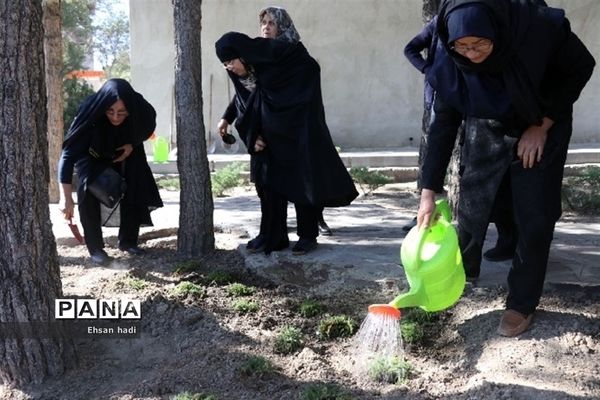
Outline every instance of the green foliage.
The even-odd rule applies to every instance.
[[[129,76],[130,65],[129,54],[129,22],[126,14],[121,10],[116,8],[117,0],[96,0],[97,5],[95,13],[94,38],[94,47],[98,55],[107,79],[118,77],[127,79]]]
[[[301,399],[304,400],[353,400],[353,397],[335,385],[330,385],[323,384],[319,385],[313,385],[309,386],[303,391]]]
[[[94,93],[94,91],[92,87],[84,81],[76,78],[71,78],[63,81],[63,93],[64,109],[63,116],[66,127],[70,126],[77,112],[79,107],[86,97]]]
[[[180,181],[178,177],[160,177],[156,179],[156,183],[159,189],[167,190],[172,191],[179,191],[180,189]]]
[[[405,361],[397,357],[382,357],[375,360],[369,368],[369,374],[372,379],[378,382],[394,384],[400,384],[405,382],[412,367]]]
[[[140,291],[144,289],[148,286],[148,282],[144,281],[145,280],[138,278],[132,277],[127,280],[127,285],[131,288],[137,291]]]
[[[325,307],[321,304],[311,299],[306,299],[299,305],[298,310],[300,315],[306,318],[310,318],[319,315],[324,311]]]
[[[352,167],[349,172],[354,181],[359,185],[365,196],[371,194],[375,190],[380,187],[393,181],[392,179],[382,174],[375,171],[370,171],[365,167]]]
[[[242,162],[233,162],[213,173],[211,177],[212,188],[213,196],[222,197],[225,190],[239,186],[243,183],[243,178],[241,174],[244,170],[245,166]]]
[[[241,313],[245,313],[254,312],[258,311],[260,308],[259,304],[255,302],[243,299],[239,299],[235,301],[234,300],[233,306],[232,304],[233,309]]]
[[[294,352],[302,346],[302,342],[303,336],[301,332],[298,328],[290,326],[285,326],[277,336],[275,340],[275,344],[274,348],[276,352],[284,354],[289,354]]]
[[[600,167],[596,166],[591,166],[583,169],[579,176],[575,176],[565,177],[563,181],[562,194],[563,204],[564,208],[585,215],[597,215],[600,211]]]
[[[318,333],[322,338],[329,339],[333,339],[339,337],[347,337],[353,335],[356,331],[358,326],[357,322],[350,317],[345,315],[338,315],[336,316],[332,316],[325,319],[320,322],[318,328]]]
[[[192,393],[185,391],[169,398],[169,400],[218,400],[218,399],[215,395],[209,394]]]
[[[417,345],[422,344],[424,340],[427,327],[437,318],[437,314],[427,312],[419,308],[411,309],[406,315],[404,315],[400,322],[400,330],[403,341],[408,344]]]
[[[244,296],[249,296],[255,293],[256,289],[255,287],[247,286],[241,283],[231,283],[227,288],[227,290],[229,294],[237,297]]]
[[[177,263],[174,267],[173,273],[177,275],[181,275],[192,272],[198,269],[201,265],[200,261],[194,260],[188,260],[181,262]]]
[[[196,298],[204,296],[204,288],[198,285],[188,281],[182,281],[178,285],[171,289],[171,294],[177,297],[186,297],[190,296]]]
[[[250,356],[239,369],[240,373],[245,376],[262,378],[275,372],[275,368],[271,362],[263,357],[259,356]]]
[[[205,280],[210,284],[223,285],[228,284],[234,281],[234,279],[232,275],[226,272],[222,271],[214,271],[210,273],[209,273]]]

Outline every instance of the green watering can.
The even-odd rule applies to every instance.
[[[455,304],[463,293],[466,279],[456,231],[451,222],[451,212],[447,200],[437,200],[436,209],[432,217],[432,225],[427,229],[420,229],[416,226],[408,233],[401,246],[400,254],[410,288],[409,292],[397,296],[393,301],[386,305],[377,304],[369,306],[369,312],[400,318],[399,309],[411,307],[419,307],[429,312],[438,311],[445,309]]]
[[[153,142],[153,159],[155,163],[164,163],[168,162],[169,152],[169,144],[166,138],[159,136],[157,136]]]

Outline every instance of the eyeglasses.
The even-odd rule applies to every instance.
[[[493,42],[489,40],[481,40],[471,45],[471,46],[459,44],[450,47],[450,49],[454,51],[459,54],[464,55],[471,51],[477,53],[482,53],[487,51],[493,46]]]
[[[129,115],[127,111],[116,111],[108,110],[107,112],[106,110],[106,115],[115,118],[123,118],[128,116]]]

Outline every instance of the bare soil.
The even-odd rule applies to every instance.
[[[483,288],[469,285],[459,303],[451,309],[437,314],[425,325],[425,337],[419,344],[405,345],[404,356],[412,368],[409,378],[401,384],[378,383],[365,375],[356,373],[353,364],[362,361],[353,338],[325,339],[316,334],[319,322],[328,315],[348,315],[359,323],[365,319],[368,304],[387,302],[399,289],[382,282],[366,288],[349,285],[332,293],[315,292],[311,279],[323,279],[307,275],[300,285],[297,279],[286,283],[249,270],[238,247],[248,239],[244,231],[216,232],[218,250],[200,260],[197,270],[180,275],[173,272],[183,262],[176,257],[176,231],[158,230],[143,234],[140,240],[149,253],[139,257],[128,256],[117,250],[114,236],[107,239],[108,253],[116,259],[108,268],[90,264],[85,247],[68,240],[58,241],[64,297],[133,298],[142,300],[141,336],[136,339],[75,338],[79,356],[79,366],[63,376],[19,390],[0,386],[0,399],[120,399],[168,399],[183,392],[213,394],[216,399],[516,399],[550,400],[563,399],[600,399],[600,291],[597,287],[551,286],[546,290],[532,329],[518,338],[502,338],[496,332],[506,293],[502,287]],[[228,272],[239,282],[256,287],[256,293],[247,298],[261,305],[256,313],[240,313],[231,308],[235,298],[228,293],[227,286],[208,282],[206,278],[215,271]],[[303,344],[298,351],[287,355],[274,352],[275,338],[284,326],[297,326],[303,333]],[[259,376],[241,373],[241,368],[251,356],[262,356],[275,366],[275,371]],[[325,314],[305,319],[298,313],[298,305],[309,297],[326,306]],[[206,290],[203,296],[176,296],[171,290],[181,281],[196,282]],[[347,396],[307,397],[307,389],[322,384],[329,384]],[[300,260],[297,264],[283,263],[278,267],[300,275],[305,267]]]

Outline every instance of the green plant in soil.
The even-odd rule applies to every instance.
[[[422,344],[425,338],[425,335],[427,328],[433,324],[431,323],[437,319],[437,314],[433,313],[427,312],[419,308],[415,308],[406,313],[400,321],[400,332],[404,343],[414,345]]]
[[[302,394],[301,400],[353,400],[354,398],[349,394],[345,392],[337,386],[328,384],[321,384],[319,385],[311,385],[305,388]]]
[[[243,183],[243,178],[241,174],[244,170],[245,167],[243,163],[238,162],[234,162],[218,170],[211,175],[212,191],[214,196],[221,197],[227,189],[239,186]]]
[[[200,261],[194,260],[189,260],[181,262],[180,262],[175,265],[173,269],[173,273],[177,275],[181,275],[192,272],[198,269],[201,265]]]
[[[369,195],[375,190],[380,187],[393,181],[392,179],[380,173],[375,171],[371,171],[365,167],[352,167],[349,172],[354,181],[359,185],[365,196]]]
[[[201,286],[191,282],[187,281],[182,281],[178,285],[171,289],[171,294],[178,297],[187,297],[189,296],[198,298],[204,296],[204,288]]]
[[[353,335],[356,331],[358,326],[357,322],[350,317],[345,315],[339,315],[326,318],[319,323],[317,331],[319,336],[326,339],[333,339],[339,337],[347,337]]]
[[[169,400],[219,400],[217,399],[219,398],[214,395],[209,394],[191,393],[186,391],[170,397]]]
[[[233,309],[241,313],[245,313],[254,312],[258,311],[260,308],[259,304],[255,302],[243,299],[238,299],[232,304]]]
[[[228,284],[227,290],[230,295],[238,297],[245,296],[249,296],[255,293],[256,289],[255,287],[245,285],[241,283],[233,283],[229,285]]]
[[[179,191],[180,189],[180,182],[178,177],[166,177],[164,178],[160,178],[156,180],[156,183],[159,189],[161,189],[171,191]]]
[[[222,271],[214,271],[210,273],[209,273],[206,278],[206,282],[210,285],[214,284],[219,285],[225,285],[233,282],[234,280],[233,276],[230,274],[226,272]]]
[[[585,215],[597,215],[600,211],[600,167],[596,166],[591,166],[583,169],[580,175],[576,176],[570,176],[563,179],[562,194],[563,208]]]
[[[250,356],[242,365],[239,369],[240,374],[250,377],[264,377],[274,373],[276,370],[272,363],[268,360],[263,357],[259,356]]]
[[[381,357],[373,361],[369,368],[369,375],[374,381],[382,383],[399,384],[403,383],[406,381],[411,369],[410,364],[403,360],[397,357]]]
[[[323,305],[311,299],[306,299],[299,305],[298,310],[299,314],[303,317],[308,318],[314,317],[322,314],[325,309]]]
[[[144,289],[148,286],[148,282],[144,280],[139,278],[131,277],[126,282],[127,286],[137,291],[140,291]]]
[[[277,336],[275,340],[275,344],[274,348],[276,352],[284,354],[289,354],[294,352],[302,346],[302,342],[303,336],[301,332],[298,328],[291,326],[285,326]]]

